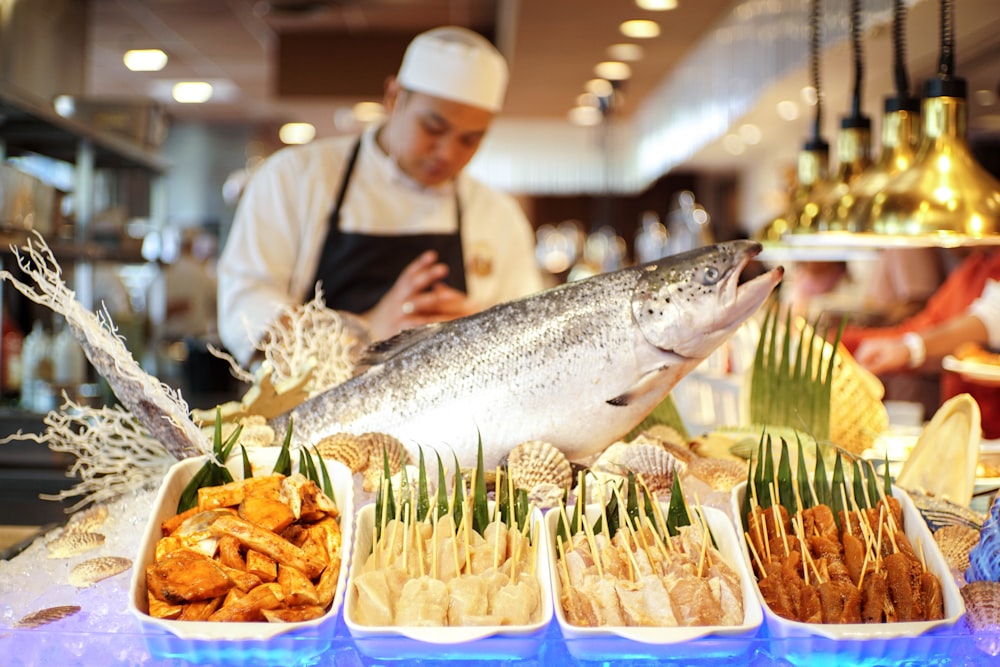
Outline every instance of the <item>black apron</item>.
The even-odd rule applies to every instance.
[[[361,233],[345,232],[340,229],[340,212],[360,149],[360,138],[350,156],[328,224],[328,230],[318,265],[314,282],[321,282],[327,308],[361,314],[368,311],[388,292],[406,266],[428,249],[437,251],[438,261],[448,265],[449,271],[445,283],[462,292],[467,291],[461,237],[461,210],[456,191],[457,231],[452,234],[371,235]]]

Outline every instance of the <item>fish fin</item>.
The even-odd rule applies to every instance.
[[[606,401],[607,404],[618,407],[628,406],[637,398],[656,388],[658,384],[658,378],[661,372],[668,369],[670,367],[665,365],[646,373],[631,387],[626,391]]]
[[[368,366],[380,364],[405,352],[434,334],[442,327],[443,323],[432,323],[425,325],[405,330],[389,338],[375,342],[368,346],[362,355],[359,363]]]

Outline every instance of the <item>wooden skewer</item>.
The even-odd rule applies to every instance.
[[[768,489],[771,496],[771,508],[776,530],[781,536],[786,559],[790,554],[790,549],[788,544],[787,535],[779,509],[779,505],[775,502],[776,493],[773,484]]]
[[[439,579],[438,556],[438,515],[436,511],[431,512],[432,518],[432,539],[431,570],[431,576],[436,579]]]
[[[761,559],[754,545],[749,532],[743,531],[751,554],[756,562],[762,577],[765,576],[764,564]]]
[[[570,576],[568,570],[568,566],[566,562],[566,555],[563,543],[562,541],[557,540],[557,549],[559,554],[559,558],[562,565],[562,569],[560,572],[564,579],[564,587],[569,587],[571,584]]]

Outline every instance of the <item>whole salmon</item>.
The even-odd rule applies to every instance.
[[[480,436],[486,469],[493,467],[514,447],[527,440],[547,440],[574,460],[596,453],[629,432],[666,397],[674,386],[759,308],[784,275],[781,266],[738,286],[740,272],[762,247],[752,241],[733,241],[703,248],[563,285],[518,300],[503,303],[468,317],[409,330],[370,347],[367,371],[306,401],[271,423],[279,434],[284,432],[289,414],[293,419],[293,443],[309,446],[336,432],[385,432],[399,438],[415,456],[417,447],[433,447],[448,461],[453,451],[462,466],[475,466]]]

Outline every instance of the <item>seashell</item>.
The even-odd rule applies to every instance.
[[[1000,583],[989,581],[978,581],[963,586],[960,591],[966,606],[966,620],[974,635],[974,640],[980,649],[994,656],[1000,654]]]
[[[507,457],[507,469],[514,487],[529,492],[540,484],[550,484],[562,489],[570,489],[573,479],[571,466],[564,453],[548,442],[537,440],[522,443],[511,450]]]
[[[922,431],[895,480],[898,486],[907,490],[915,490],[935,497],[948,499],[960,505],[967,506],[971,501],[975,483],[976,469],[982,436],[981,415],[979,404],[967,392],[950,398],[942,404]],[[942,457],[947,457],[948,465],[941,466]]]
[[[11,627],[15,629],[27,629],[36,628],[68,617],[80,611],[82,607],[75,605],[65,605],[42,609],[29,614],[23,617],[12,625]]]
[[[980,531],[979,542],[969,551],[969,566],[965,573],[965,577],[967,582],[984,581],[1000,581],[1000,499],[993,501],[988,515]]]
[[[628,444],[651,444],[658,445],[680,461],[686,463],[697,456],[686,441],[675,442],[669,439],[663,438],[657,435],[658,431],[657,426],[641,433]]]
[[[933,532],[947,525],[956,525],[972,527],[978,530],[982,527],[985,517],[967,507],[959,505],[944,499],[931,496],[915,491],[907,491],[909,495],[923,518]]]
[[[528,501],[530,505],[543,509],[553,508],[559,505],[564,498],[565,487],[546,482],[542,482],[534,485],[528,492]]]
[[[967,526],[950,525],[941,528],[933,533],[934,538],[951,569],[960,575],[969,568],[969,552],[977,544],[980,534],[978,530]]]
[[[400,441],[391,435],[383,433],[371,432],[359,436],[362,445],[368,452],[368,463],[363,471],[364,479],[363,489],[369,492],[377,489],[384,470],[385,461],[388,460],[390,474],[394,475],[400,471],[403,466],[411,463],[408,451]]]
[[[64,532],[94,532],[104,524],[109,514],[108,506],[104,505],[93,505],[86,510],[76,513],[71,516],[64,529]]]
[[[748,463],[734,460],[702,457],[694,457],[688,462],[686,472],[703,481],[716,491],[731,491],[733,487],[746,480],[748,473]]]
[[[122,557],[105,556],[87,560],[77,565],[69,573],[69,583],[78,588],[88,587],[104,579],[114,576],[131,568],[132,560]]]
[[[666,494],[670,492],[675,472],[686,468],[685,464],[659,445],[646,442],[614,443],[595,462],[593,469],[598,472],[620,476],[625,476],[630,470],[644,483],[651,493]]]
[[[337,433],[322,440],[315,445],[321,456],[339,461],[351,469],[352,473],[360,472],[365,469],[369,462],[370,451],[366,447],[360,437],[349,433]]]
[[[663,443],[667,443],[684,448],[688,448],[688,440],[678,431],[674,428],[666,424],[655,424],[640,434],[659,441]]]
[[[83,532],[69,531],[47,543],[48,558],[52,559],[69,558],[94,549],[102,545],[106,539],[103,534],[94,532]]]

